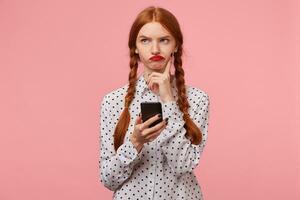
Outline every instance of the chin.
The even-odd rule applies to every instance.
[[[165,62],[163,61],[159,62],[152,62],[148,63],[147,68],[148,68],[154,71],[158,71],[159,73],[159,71],[163,71],[165,67]]]
[[[165,64],[165,62],[163,61],[157,61],[159,62],[154,62],[150,63],[150,66],[153,66],[153,68],[164,68]]]
[[[164,69],[164,68],[163,64],[162,66],[150,67],[152,70],[156,71],[160,71]]]
[[[163,73],[164,72],[164,68],[151,68],[151,70],[156,72]]]

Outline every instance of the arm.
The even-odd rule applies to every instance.
[[[167,127],[161,133],[159,142],[162,149],[163,153],[167,159],[168,164],[177,177],[185,173],[190,172],[198,165],[200,158],[202,152],[206,144],[208,128],[209,108],[209,97],[205,92],[203,95],[195,105],[196,106],[191,107],[191,118],[195,124],[199,127],[202,133],[202,142],[198,145],[191,144],[191,141],[185,137],[186,130],[184,127],[183,113],[180,111],[178,106],[175,101],[171,101],[162,103],[163,111],[163,116],[164,118],[168,117],[169,118]]]
[[[108,99],[105,95],[101,103],[101,107],[100,111],[101,115],[100,130],[100,143],[101,150],[99,163],[100,173],[100,180],[104,185],[108,189],[113,191],[119,188],[123,183],[126,180],[130,177],[133,170],[133,166],[140,160],[140,156],[132,142],[124,140],[125,141],[118,149],[116,153],[115,152],[113,144],[113,135],[116,124],[111,116],[110,109],[107,105]]]

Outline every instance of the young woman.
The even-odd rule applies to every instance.
[[[178,22],[173,14],[163,8],[151,6],[145,9],[138,15],[131,28],[129,36],[130,64],[129,83],[105,95],[101,103],[101,153],[99,162],[101,182],[109,189],[114,191],[113,199],[167,200],[172,199],[204,199],[200,187],[193,171],[198,164],[207,140],[209,109],[209,97],[207,93],[198,88],[185,85],[184,72],[182,65],[183,37]],[[148,126],[159,118],[157,115],[143,122],[140,115],[140,102],[161,102],[164,120],[150,129]],[[138,64],[140,61],[144,66],[143,73],[137,77]],[[171,66],[175,66],[175,74],[171,73]]]

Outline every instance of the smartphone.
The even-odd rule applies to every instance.
[[[141,102],[140,104],[142,117],[142,121],[144,122],[148,120],[150,118],[157,114],[161,114],[161,118],[155,121],[151,124],[149,125],[149,129],[150,128],[161,122],[162,122],[163,118],[162,111],[162,104],[159,102]]]

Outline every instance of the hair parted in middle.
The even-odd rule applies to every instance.
[[[175,74],[177,93],[178,96],[177,103],[179,107],[183,114],[183,118],[185,122],[184,128],[186,129],[186,137],[190,138],[192,144],[200,144],[202,140],[202,134],[200,129],[193,121],[190,117],[188,113],[189,104],[187,99],[184,76],[184,71],[182,67],[182,61],[181,57],[183,52],[182,44],[183,46],[183,38],[181,30],[178,22],[175,16],[169,11],[163,8],[159,7],[150,6],[141,11],[136,18],[131,28],[129,35],[129,39],[128,43],[130,56],[130,60],[129,64],[130,68],[128,89],[125,98],[124,108],[121,114],[118,122],[114,131],[114,144],[115,152],[122,144],[129,125],[131,116],[130,117],[129,107],[134,97],[136,89],[138,63],[140,60],[139,55],[135,53],[136,51],[136,40],[139,32],[142,27],[146,24],[152,22],[159,22],[175,39],[177,47],[177,51],[174,54],[174,60]]]

